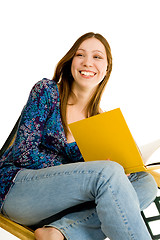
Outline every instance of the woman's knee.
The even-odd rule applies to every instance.
[[[102,167],[104,174],[106,171],[107,175],[109,171],[110,174],[116,174],[116,175],[120,174],[124,174],[124,168],[118,163],[113,161],[107,160],[105,161],[103,161],[103,163]]]
[[[125,176],[125,174],[124,170],[122,166],[116,162],[108,160],[104,161],[100,161],[92,162],[92,167],[95,168],[95,172],[99,175],[96,176],[99,177],[97,176],[102,177],[105,179],[118,178],[120,178],[120,176]]]
[[[144,187],[146,190],[148,196],[148,200],[149,198],[151,203],[155,198],[156,198],[158,190],[157,184],[156,184],[155,180],[151,174],[146,172],[147,173],[142,173],[145,175],[144,178],[145,184],[144,182],[142,186],[145,185]]]
[[[153,202],[157,195],[158,188],[156,183],[152,175],[146,172],[137,172],[139,173],[132,174],[130,178],[130,180],[136,192],[139,199],[140,205],[141,210],[144,210],[146,208]]]

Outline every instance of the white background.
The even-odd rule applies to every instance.
[[[0,3],[0,21],[1,25],[0,50],[0,109],[1,116],[0,121],[0,148],[9,134],[27,100],[30,90],[35,83],[44,77],[52,78],[56,64],[69,49],[78,37],[87,32],[91,31],[100,33],[106,37],[110,44],[112,50],[113,60],[113,70],[102,101],[102,109],[109,110],[120,107],[124,115],[128,125],[138,145],[142,145],[149,142],[160,138],[160,83],[160,21],[160,4],[159,0],[111,0],[83,0],[79,1],[69,0],[62,0],[56,1],[52,0],[30,0],[26,1],[18,0],[7,0]],[[12,239],[6,237],[2,239]]]

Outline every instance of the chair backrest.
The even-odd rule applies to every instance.
[[[154,211],[155,212],[157,213],[153,213],[156,215],[149,216],[146,216],[145,209],[142,213],[141,211],[142,215],[142,216],[146,225],[151,236],[153,240],[159,240],[160,238],[160,227],[157,227],[157,225],[160,226],[160,189],[158,195],[153,203],[147,208],[155,207],[153,208],[155,209],[156,207],[156,211],[155,210]],[[155,232],[155,228],[156,226],[156,230]],[[151,211],[153,212],[153,209]],[[157,231],[158,229],[158,233]]]

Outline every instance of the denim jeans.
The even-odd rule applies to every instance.
[[[73,206],[87,202],[95,202],[95,207],[88,208],[73,212],[67,214],[61,218],[46,225],[52,226],[60,230],[68,240],[103,240],[107,237],[111,240],[152,240],[142,219],[140,211],[147,207],[155,198],[157,193],[157,187],[153,178],[150,174],[143,172],[131,174],[129,177],[126,176],[122,167],[117,163],[110,161],[94,161],[92,162],[82,162],[63,165],[37,170],[23,170],[18,173],[14,181],[14,184],[7,196],[3,206],[3,214],[15,221],[28,226],[40,223],[43,220],[55,215],[60,212]]]

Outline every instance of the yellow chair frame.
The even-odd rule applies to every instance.
[[[0,215],[0,227],[9,232],[15,236],[22,240],[32,240],[36,239],[34,237],[34,231],[28,228],[14,222],[5,217],[1,214]]]

